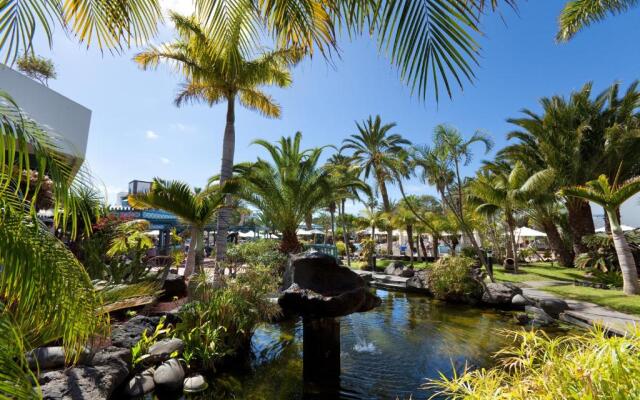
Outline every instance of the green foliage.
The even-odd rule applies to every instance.
[[[611,271],[604,272],[600,270],[594,270],[592,273],[592,278],[593,282],[603,284],[609,287],[614,287],[621,288],[623,285],[623,279],[622,274],[618,271]]]
[[[49,79],[55,79],[57,76],[53,62],[49,59],[37,56],[33,54],[25,54],[17,60],[17,65],[19,70],[28,76],[41,82],[42,84],[47,85]]]
[[[362,259],[366,262],[368,262],[369,258],[375,253],[375,241],[371,239],[366,239],[361,242],[362,248],[360,254]]]
[[[270,239],[260,239],[234,245],[229,245],[227,249],[227,259],[230,263],[238,265],[247,264],[250,266],[261,265],[276,271],[282,271],[287,261],[287,256],[282,253],[278,250],[279,246],[278,241]]]
[[[465,257],[443,257],[434,263],[429,276],[429,287],[435,298],[443,300],[454,301],[459,301],[476,298],[482,293],[482,288],[479,282],[473,277],[472,272],[475,262],[473,259]]]
[[[473,259],[476,257],[476,254],[473,248],[469,247],[463,247],[460,252],[460,256],[468,258]]]
[[[151,335],[148,334],[146,328],[142,333],[141,339],[131,348],[132,361],[132,365],[134,369],[143,363],[149,356],[148,352],[150,347],[155,344],[159,340],[171,336],[173,328],[171,325],[164,326],[166,317],[163,316],[160,320],[154,331]]]
[[[117,283],[125,282],[130,283],[136,283],[143,279],[149,270],[149,267],[146,262],[146,255],[148,250],[153,248],[154,244],[151,238],[146,232],[149,227],[149,223],[145,220],[132,220],[120,224],[116,227],[114,236],[111,241],[110,246],[106,253],[111,259],[108,269],[108,273],[110,281]]]
[[[617,257],[612,237],[604,233],[595,234],[583,237],[582,241],[587,248],[587,252],[577,255],[575,259],[575,267],[593,271],[600,271],[604,273],[611,271],[620,271],[620,268]],[[633,231],[624,233],[626,238],[635,259],[640,261],[640,233]]]
[[[117,263],[110,257],[106,255],[120,225],[131,220],[127,218],[122,218],[112,214],[108,214],[100,217],[92,227],[92,234],[84,237],[79,241],[75,247],[77,256],[85,268],[91,279],[106,279],[111,280],[110,272],[111,268],[111,263]]]
[[[176,325],[176,336],[185,341],[184,356],[188,363],[194,363],[206,369],[214,369],[217,362],[228,356],[233,356],[249,349],[250,340],[257,324],[274,316],[278,311],[278,307],[267,299],[267,295],[275,291],[278,287],[271,268],[259,265],[254,265],[236,277],[225,281],[221,288],[213,288],[203,274],[197,275],[198,284],[195,291],[195,300],[182,307],[180,313],[181,322]]]
[[[344,242],[343,241],[339,241],[335,243],[339,255],[342,256],[346,254],[346,246]]]
[[[514,344],[500,351],[496,355],[500,361],[496,367],[472,371],[468,368],[460,375],[454,372],[453,378],[448,378],[441,374],[440,380],[430,380],[426,386],[438,391],[432,398],[442,396],[455,400],[482,400],[486,399],[509,400],[586,399],[618,400],[640,398],[640,382],[632,377],[640,375],[640,329],[625,337],[609,336],[601,328],[584,333],[555,338],[551,338],[541,331],[518,331],[506,333],[514,338]]]

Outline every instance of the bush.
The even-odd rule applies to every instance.
[[[478,298],[482,293],[482,286],[474,277],[473,272],[475,261],[467,257],[443,257],[434,263],[429,276],[429,287],[435,298],[450,301],[466,301]]]
[[[461,375],[454,374],[451,379],[442,376],[440,380],[430,380],[425,387],[438,390],[436,395],[456,400],[461,399],[470,400],[491,399],[530,400],[563,399],[640,399],[640,380],[634,378],[640,375],[640,329],[636,328],[635,333],[625,337],[608,337],[604,330],[598,329],[579,334],[551,339],[544,332],[526,331],[511,332],[515,344],[498,352],[499,362],[495,368],[471,371],[466,369]]]
[[[205,369],[214,370],[216,364],[226,357],[240,355],[248,351],[251,338],[257,324],[275,316],[279,311],[276,305],[267,299],[268,294],[274,292],[277,288],[272,269],[262,264],[250,267],[236,278],[225,281],[222,287],[213,288],[204,274],[197,277],[198,282],[194,295],[195,300],[182,307],[179,314],[181,322],[177,324],[175,335],[185,342],[184,357],[188,364],[194,363]]]
[[[227,246],[227,256],[229,263],[237,265],[245,264],[254,265],[262,265],[279,271],[283,271],[287,261],[287,256],[279,251],[279,245],[278,241],[267,239],[258,239],[260,240],[251,241],[239,244]]]
[[[583,237],[582,241],[587,248],[587,252],[576,255],[575,262],[576,267],[586,269],[599,270],[603,272],[614,271],[620,271],[616,253],[613,243],[612,237],[603,233],[596,234]],[[640,234],[634,231],[630,232],[626,232],[625,235],[637,265],[640,261]]]
[[[336,247],[339,255],[342,256],[346,255],[346,246],[344,242],[340,241],[339,241],[337,242],[336,243]]]
[[[375,242],[371,239],[365,239],[362,243],[361,242],[362,246],[361,252],[360,254],[362,259],[368,263],[369,259],[374,252],[375,250]]]

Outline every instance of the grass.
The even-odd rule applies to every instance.
[[[542,290],[567,298],[591,302],[618,311],[640,315],[640,295],[627,296],[621,290],[611,289],[609,290],[570,285],[562,285],[560,286],[550,286],[542,288]]]
[[[420,262],[414,262],[413,265],[416,270],[431,268],[432,263],[422,261]],[[376,263],[377,269],[381,271],[389,265],[393,260],[382,260],[378,259]],[[357,269],[362,269],[368,265],[365,261],[352,261],[351,264],[352,268]],[[405,265],[409,265],[409,261],[402,261]]]
[[[554,280],[572,282],[576,279],[581,280],[587,280],[584,270],[573,268],[566,268],[546,262],[538,262],[534,263],[519,265],[519,274],[505,272],[503,267],[494,268],[494,278],[499,281],[510,282],[541,281]]]

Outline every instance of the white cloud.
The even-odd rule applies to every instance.
[[[194,13],[195,9],[194,2],[191,0],[160,0],[160,4],[164,14],[167,15],[169,11],[173,11],[183,15],[190,15]]]
[[[158,134],[151,130],[149,130],[144,133],[144,137],[145,137],[150,140],[155,140],[160,137]]]
[[[160,158],[161,163],[167,165],[168,163],[169,165],[171,161],[167,158],[163,157]]]

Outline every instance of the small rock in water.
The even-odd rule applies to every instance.
[[[516,294],[511,300],[512,305],[517,306],[522,306],[531,305],[534,303],[533,302],[522,295],[520,294]]]
[[[124,392],[131,397],[136,397],[141,396],[152,391],[155,387],[154,378],[154,372],[153,368],[151,368],[146,370],[141,373],[136,375],[126,384]]]
[[[538,307],[544,310],[548,314],[555,318],[559,318],[559,314],[567,310],[569,306],[564,300],[560,299],[542,299],[538,301]]]
[[[183,365],[178,359],[170,359],[159,366],[155,371],[153,378],[157,386],[169,389],[178,389],[183,382],[185,375],[185,370]]]
[[[204,377],[199,374],[195,374],[185,379],[183,388],[184,392],[190,393],[194,393],[203,391],[207,389],[208,385]]]

